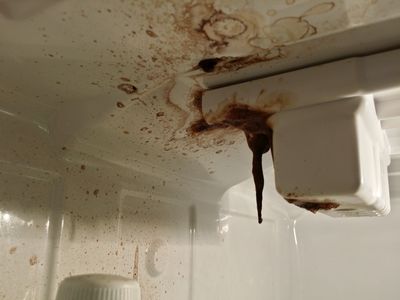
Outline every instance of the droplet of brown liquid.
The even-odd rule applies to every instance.
[[[116,104],[118,108],[123,108],[126,106],[121,102],[117,102]]]
[[[122,83],[118,85],[117,88],[123,91],[128,94],[132,94],[136,92],[137,90],[137,89],[134,85],[127,83]]]

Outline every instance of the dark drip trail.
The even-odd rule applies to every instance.
[[[263,197],[264,179],[262,165],[262,158],[263,154],[267,152],[270,148],[270,142],[271,136],[264,134],[256,134],[246,133],[247,143],[253,154],[252,165],[252,171],[256,192],[256,198],[258,219],[258,223],[261,224],[263,220],[262,217],[262,203]]]
[[[256,192],[256,198],[258,219],[258,223],[262,223],[262,207],[264,180],[262,165],[262,157],[264,153],[268,152],[272,145],[272,130],[267,126],[267,121],[271,114],[258,110],[253,109],[246,105],[240,104],[228,106],[223,113],[223,121],[215,124],[208,124],[203,118],[193,123],[190,129],[191,133],[195,134],[212,130],[230,127],[240,129],[245,133],[248,145],[251,150],[253,155],[252,164],[252,171]],[[201,112],[201,96],[196,100],[200,103],[194,103],[199,106]]]

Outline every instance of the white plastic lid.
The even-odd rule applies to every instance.
[[[100,274],[87,274],[85,275],[79,275],[66,278],[61,283],[58,290],[56,300],[141,300],[139,283],[135,280],[116,275]]]

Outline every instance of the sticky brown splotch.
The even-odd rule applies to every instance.
[[[158,35],[153,31],[149,29],[147,31],[146,29],[146,34],[151,37],[154,38],[158,37]]]
[[[132,94],[136,92],[137,92],[137,88],[133,85],[129,83],[122,83],[118,85],[117,88],[121,90],[122,91],[123,91],[127,94]]]
[[[256,54],[246,56],[238,57],[227,57],[207,58],[202,60],[198,63],[197,67],[207,73],[212,72],[218,72],[235,71],[253,64],[270,61],[286,57],[285,56],[284,51],[284,47],[280,46],[277,46],[272,48],[261,52]]]
[[[301,208],[303,208],[315,214],[317,212],[320,210],[329,210],[338,208],[340,205],[336,203],[327,201],[321,202],[316,202],[304,201],[296,199],[285,198],[288,202],[297,206]]]
[[[118,101],[116,104],[117,107],[120,108],[124,108],[125,106],[122,102]]]

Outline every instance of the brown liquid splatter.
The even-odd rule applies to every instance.
[[[262,194],[264,185],[264,181],[262,165],[262,155],[267,152],[271,148],[272,140],[272,131],[267,124],[267,119],[272,115],[262,111],[253,109],[246,105],[241,104],[229,105],[224,113],[224,117],[222,123],[208,124],[203,118],[193,123],[190,129],[193,134],[209,131],[220,128],[227,128],[231,127],[239,129],[245,133],[248,145],[253,154],[252,167],[252,171],[256,192],[257,213],[258,217],[258,223],[262,223],[262,202],[263,198]],[[197,97],[195,105],[201,108],[201,102]]]

